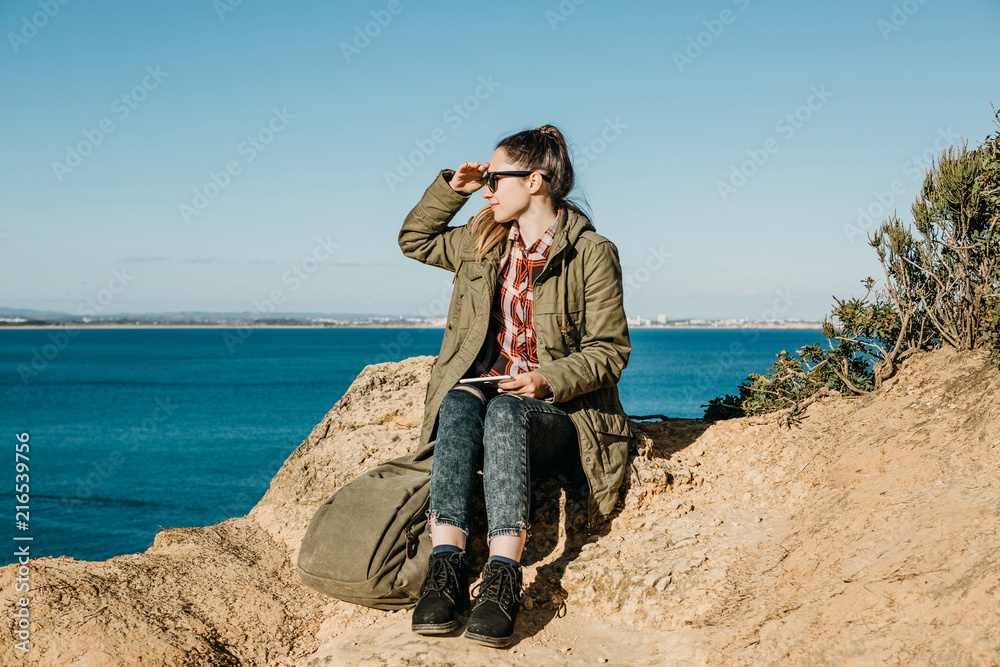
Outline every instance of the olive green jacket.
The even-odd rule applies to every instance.
[[[606,518],[614,508],[627,463],[628,421],[619,399],[617,384],[629,358],[631,347],[623,303],[622,274],[616,246],[595,232],[589,219],[567,208],[565,219],[560,221],[545,266],[533,286],[533,323],[539,363],[537,370],[549,384],[553,393],[545,400],[567,411],[577,429],[582,467],[590,487],[589,522]],[[424,452],[433,447],[439,409],[445,395],[470,369],[486,338],[499,267],[510,246],[506,237],[486,254],[482,261],[475,260],[475,241],[467,226],[448,226],[470,197],[457,192],[448,184],[455,171],[443,169],[405,219],[397,240],[405,256],[455,273],[454,286],[441,349],[433,368],[427,390],[419,450]]]

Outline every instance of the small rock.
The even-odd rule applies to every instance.
[[[693,545],[697,543],[698,541],[697,537],[692,536],[680,540],[675,543],[671,544],[670,549],[675,549]]]
[[[598,657],[598,663],[603,664],[608,662],[608,659],[604,657],[600,657],[599,659]]]
[[[691,528],[679,528],[669,533],[669,539],[671,543],[675,543],[685,539],[699,536],[698,530]]]
[[[530,611],[534,609],[534,600],[530,597],[526,597],[523,602],[524,609]]]

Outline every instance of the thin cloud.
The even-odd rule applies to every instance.
[[[186,258],[180,261],[187,263],[238,263],[261,264],[273,264],[276,263],[272,260],[251,259],[249,260],[229,260],[216,257],[211,257],[199,258]]]
[[[156,262],[171,261],[170,259],[164,256],[147,256],[137,257],[133,256],[122,259],[116,261],[123,262]]]
[[[262,259],[236,260],[229,260],[216,257],[191,257],[179,259],[163,256],[133,256],[115,260],[123,263],[128,262],[135,263],[144,262],[148,263],[155,262],[170,262],[196,264],[221,263],[237,263],[260,264],[275,264],[274,260]]]
[[[367,267],[378,266],[394,266],[393,263],[380,262],[372,260],[362,259],[358,259],[354,260],[340,260],[333,262],[337,265],[363,266]]]

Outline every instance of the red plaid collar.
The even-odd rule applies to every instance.
[[[554,237],[561,219],[562,209],[560,209],[554,221],[541,237],[529,248],[525,247],[520,235],[519,227],[516,221],[512,224],[508,237],[510,244],[510,254],[517,252],[519,257],[531,260],[543,260],[547,257],[548,251],[553,243]]]

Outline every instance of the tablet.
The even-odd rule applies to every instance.
[[[508,375],[503,375],[499,376],[492,376],[476,378],[468,378],[460,380],[460,384],[484,384],[496,386],[503,381],[513,379],[514,376]]]

